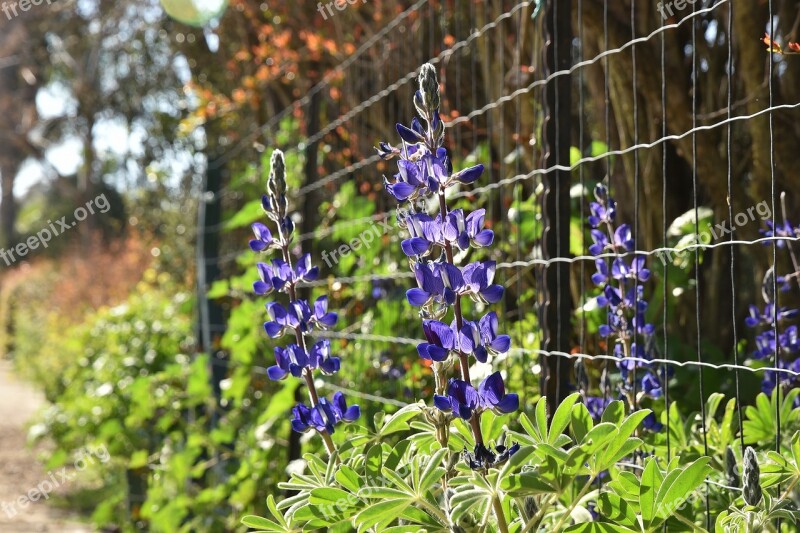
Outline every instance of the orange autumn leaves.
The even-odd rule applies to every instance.
[[[768,32],[761,41],[768,46],[766,51],[783,55],[791,55],[800,54],[800,43],[794,42],[789,42],[785,48],[771,38]]]

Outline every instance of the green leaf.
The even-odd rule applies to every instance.
[[[593,428],[594,422],[587,408],[583,403],[579,403],[572,408],[571,413],[571,419],[572,431],[575,438],[576,442],[582,442],[588,432]]]
[[[136,469],[141,468],[147,465],[149,456],[147,450],[138,450],[131,455],[128,466],[129,469]]]
[[[545,440],[548,434],[547,411],[547,402],[545,397],[541,397],[537,403],[535,410],[536,430],[539,437],[543,440]]]
[[[412,503],[410,499],[400,499],[382,501],[372,504],[356,515],[355,522],[359,527],[359,531],[363,531],[371,527],[375,527],[379,531],[401,516],[404,510],[408,508]]]
[[[637,533],[637,530],[627,528],[619,525],[597,522],[586,522],[571,526],[564,530],[564,533]]]
[[[640,510],[644,524],[647,528],[655,517],[656,507],[656,494],[663,480],[663,475],[658,467],[656,459],[652,457],[647,462],[644,470],[642,474],[639,491],[639,500]]]
[[[558,439],[563,433],[569,424],[570,420],[570,414],[574,405],[580,397],[580,393],[574,393],[563,400],[556,410],[551,421],[548,437],[548,443],[554,446]]]
[[[334,504],[339,505],[345,502],[356,500],[351,493],[338,488],[328,487],[313,489],[310,494],[309,502],[314,505],[329,505]]]
[[[367,483],[372,484],[381,479],[382,461],[383,455],[382,446],[379,444],[373,446],[367,451],[365,468],[366,480]]]
[[[336,473],[335,478],[338,483],[346,489],[354,493],[357,493],[363,485],[362,479],[354,469],[347,465],[342,465]]]
[[[624,404],[618,400],[614,400],[607,406],[602,415],[601,422],[605,422],[614,424],[618,424],[622,421],[625,414]]]
[[[286,530],[280,525],[265,518],[251,515],[243,517],[241,521],[243,525],[262,531],[277,532],[282,532]]]
[[[702,457],[679,471],[679,474],[672,479],[672,472],[667,477],[658,492],[656,505],[657,507],[656,516],[664,520],[673,514],[678,507],[682,504],[697,487],[703,483],[707,475],[710,473],[711,469],[708,465],[710,458],[706,457]]]
[[[510,475],[503,478],[500,483],[500,489],[512,496],[517,497],[549,493],[555,493],[556,489],[545,481],[539,473],[527,472],[525,473]]]
[[[628,526],[634,528],[638,526],[636,512],[633,506],[625,499],[616,494],[610,493],[603,493],[598,500],[598,506],[599,514],[606,519],[611,520],[624,526]]]
[[[234,229],[248,225],[259,220],[263,214],[261,203],[261,198],[251,201],[246,204],[231,218],[225,223],[225,229],[228,230]]]
[[[445,469],[442,464],[449,450],[445,449],[440,449],[430,458],[422,472],[419,483],[416,488],[419,494],[423,494],[429,490],[437,482],[441,480],[445,473]]]
[[[417,404],[411,404],[404,407],[389,417],[384,423],[379,432],[379,437],[385,437],[394,433],[410,430],[408,422],[420,413],[420,406]]]

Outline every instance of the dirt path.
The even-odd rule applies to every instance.
[[[88,526],[77,523],[67,512],[52,507],[42,500],[28,503],[24,509],[16,502],[23,495],[47,479],[47,475],[31,450],[26,445],[26,423],[43,404],[43,398],[28,384],[18,379],[12,372],[10,362],[0,359],[0,533],[29,533],[48,532],[71,533],[88,533],[92,531]]]

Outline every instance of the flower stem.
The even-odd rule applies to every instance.
[[[595,476],[591,475],[574,500],[570,504],[567,508],[562,516],[553,530],[557,532],[562,530],[560,529],[569,518],[572,512],[583,497],[587,492],[594,482]]]
[[[459,366],[462,378],[465,382],[471,384],[468,356],[459,349],[457,353],[459,358]],[[477,445],[484,445],[482,433],[480,426],[480,416],[476,411],[470,420],[471,429]],[[454,313],[458,332],[463,326],[464,319],[461,304],[461,296],[457,294],[454,306]],[[445,199],[444,191],[438,193],[441,218],[443,223],[448,215],[448,211]],[[448,263],[455,266],[454,257],[451,243],[444,239],[444,246],[445,252]]]
[[[492,502],[494,511],[498,524],[498,528],[501,533],[508,533],[508,526],[502,505],[502,503],[499,498],[500,497],[494,496]]]
[[[303,376],[308,389],[308,395],[313,408],[319,404],[319,396],[313,378],[312,369],[307,367],[303,370]],[[293,268],[292,262],[287,240],[283,236],[280,224],[278,224],[278,230],[282,244],[281,248],[283,257],[290,270]],[[318,431],[324,442],[327,452],[331,458],[336,454],[337,449],[329,433],[327,432]],[[293,327],[298,345],[303,351],[307,353],[307,347],[304,336],[298,327]],[[288,285],[288,292],[291,302],[297,301],[296,282],[292,278]],[[337,455],[337,462],[341,461]]]

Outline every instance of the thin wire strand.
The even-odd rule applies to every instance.
[[[256,128],[222,156],[216,163],[217,167],[225,163],[260,136],[269,131],[291,112],[308,104],[312,97],[328,85],[333,78],[351,65],[365,52],[372,49],[373,45],[385,36],[413,13],[417,11],[429,1],[427,0],[420,0],[400,14],[358,48],[355,52],[326,74],[323,79],[308,91],[304,97],[296,100],[272,117],[263,125]]]
[[[606,64],[609,57],[623,52],[634,45],[647,42],[665,31],[677,28],[694,17],[712,11],[721,5],[730,2],[730,0],[720,0],[715,4],[692,13],[676,23],[662,26],[646,36],[627,42],[620,47],[604,51],[592,59],[583,61],[563,70],[554,72],[542,79],[536,80],[526,87],[517,90],[465,115],[460,116],[449,122],[445,121],[446,127],[451,127],[471,120],[539,87],[543,88],[557,77],[570,75],[579,69],[590,66],[602,61]],[[298,150],[306,144],[319,140],[318,136],[326,134],[345,123],[358,113],[368,108],[389,95],[416,77],[417,69],[367,100],[363,102],[316,134],[286,151],[286,153]],[[361,160],[305,186],[297,191],[296,195],[301,196],[347,176],[354,172],[379,161],[380,157],[376,153],[368,158]],[[518,10],[538,0],[527,0],[479,30],[430,61],[434,64],[440,62],[443,57],[451,55],[490,29],[496,27],[501,20],[511,16]],[[229,186],[222,189],[219,194],[225,194],[231,188]],[[610,100],[607,94],[606,101]]]
[[[629,362],[640,363],[644,365],[671,365],[679,367],[700,367],[705,369],[724,370],[738,369],[756,374],[769,371],[796,377],[800,377],[800,372],[785,368],[769,367],[758,367],[738,366],[731,364],[715,364],[703,361],[690,360],[681,361],[665,358],[656,358],[650,359],[631,356],[626,357],[607,354],[592,355],[583,353],[568,353],[563,351],[522,348],[511,348],[509,352],[525,353],[549,357],[556,356],[575,360],[577,359],[593,361],[601,360],[615,362]],[[321,338],[406,345],[415,346],[426,341],[422,339],[381,335],[356,333],[343,333],[323,331],[310,334],[314,338]]]

